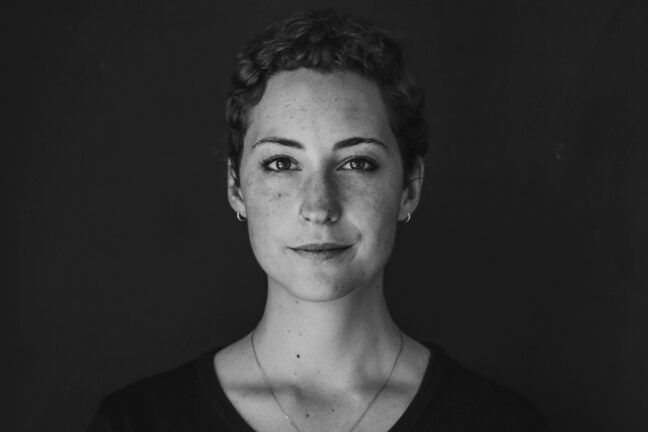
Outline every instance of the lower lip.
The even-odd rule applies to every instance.
[[[350,247],[346,247],[348,248],[332,249],[317,251],[306,250],[296,249],[291,249],[298,255],[305,258],[323,261],[324,260],[330,260],[338,258],[342,256],[352,248]]]

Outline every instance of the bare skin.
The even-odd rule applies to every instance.
[[[389,313],[383,294],[383,270],[392,250],[398,220],[404,220],[418,206],[424,167],[419,158],[409,181],[403,182],[403,166],[380,93],[375,83],[353,73],[339,72],[324,74],[302,69],[278,74],[269,80],[263,99],[252,111],[237,183],[230,168],[227,194],[232,208],[247,217],[251,244],[257,260],[268,276],[268,296],[264,313],[254,335],[257,354],[281,406],[302,431],[350,430],[389,374],[400,346],[401,334]],[[257,432],[293,430],[268,390],[254,358],[249,335],[220,351],[214,358],[214,367],[226,394],[246,422]],[[431,353],[423,346],[405,335],[401,354],[392,377],[354,431],[387,431],[405,411],[419,387]],[[318,251],[303,253],[302,245],[333,243],[338,250],[329,254]]]
[[[327,377],[339,381],[340,375],[336,373],[327,374],[323,372],[314,380],[303,379],[297,366],[292,373],[287,369],[284,376],[264,363],[275,392],[283,407],[302,431],[348,431],[358,419],[383,382],[391,366],[386,363],[394,360],[395,349],[386,355],[374,354],[378,360],[372,367],[356,363],[357,372],[350,374],[349,382],[335,385],[325,382]],[[245,337],[218,353],[214,361],[217,374],[226,394],[244,420],[256,431],[264,432],[292,430],[265,386],[250,349],[249,337]],[[414,397],[420,385],[429,357],[429,350],[406,335],[402,354],[390,381],[373,404],[355,431],[387,431],[402,416]]]

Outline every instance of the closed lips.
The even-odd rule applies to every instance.
[[[310,244],[299,246],[292,249],[312,252],[339,250],[346,249],[350,247],[350,245],[337,244],[333,243],[324,243],[320,244]]]

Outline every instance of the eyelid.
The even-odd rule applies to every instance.
[[[284,154],[273,155],[261,160],[260,164],[263,169],[271,172],[296,171],[301,171],[299,164],[294,158]],[[350,171],[371,172],[377,170],[379,166],[378,162],[374,159],[368,156],[362,155],[353,155],[344,160],[337,169],[343,171]],[[290,162],[293,167],[286,169],[273,169],[269,165],[278,160],[286,160]],[[364,169],[345,169],[343,167],[353,161],[362,161],[369,165],[369,167]]]
[[[343,161],[339,169],[344,170],[347,170],[342,168],[343,166],[355,160],[359,160],[367,163],[371,166],[369,168],[361,170],[355,170],[349,169],[352,171],[366,171],[364,172],[375,171],[379,167],[378,163],[372,158],[367,156],[361,155],[355,155],[350,157]]]
[[[290,161],[291,164],[298,166],[297,161],[293,158],[287,155],[274,155],[263,159],[262,158],[261,165],[266,170],[274,172],[291,171],[299,170],[300,169],[287,169],[283,170],[273,169],[269,167],[270,164],[278,160],[282,160],[284,159]]]

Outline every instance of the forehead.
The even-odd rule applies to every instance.
[[[367,134],[378,135],[386,140],[391,133],[388,122],[387,111],[379,88],[373,81],[352,72],[336,72],[326,73],[305,69],[299,69],[294,71],[282,71],[269,79],[262,100],[251,110],[249,134],[251,140],[259,139],[259,135],[295,133],[313,133],[325,131],[329,134],[340,135],[336,138],[344,138],[349,134]]]

